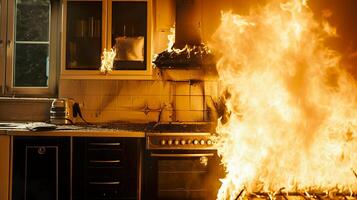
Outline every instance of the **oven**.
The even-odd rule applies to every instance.
[[[154,133],[146,135],[146,157],[144,167],[144,192],[143,199],[152,200],[211,200],[216,199],[217,192],[220,186],[219,178],[222,178],[223,172],[219,165],[220,161],[213,146],[214,141],[210,133]]]

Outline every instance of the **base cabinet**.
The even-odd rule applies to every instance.
[[[47,137],[37,136],[33,137],[13,136],[12,159],[12,200],[129,200],[140,199],[141,148],[142,150],[140,139],[136,138],[96,137]]]
[[[70,197],[70,138],[50,137],[14,137],[13,144],[13,169],[12,196],[12,200],[68,200]]]

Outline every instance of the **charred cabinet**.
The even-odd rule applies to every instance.
[[[151,43],[151,0],[71,0],[64,0],[64,20],[62,44],[62,78],[108,78],[108,76],[103,76],[99,70],[104,49],[108,50],[112,48],[116,54],[113,61],[113,71],[109,73],[111,78],[126,79],[144,79],[149,77],[151,72],[151,53],[150,49]]]
[[[70,139],[64,137],[60,138],[56,137],[16,137],[15,135],[13,142],[13,163],[12,200],[46,200],[50,199],[55,200],[66,200],[70,198]]]

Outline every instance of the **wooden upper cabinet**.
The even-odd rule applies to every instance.
[[[152,57],[151,47],[152,37],[152,0],[63,0],[63,15],[61,61],[61,78],[84,79],[151,79]],[[112,47],[116,53],[113,65],[113,71],[106,75],[102,74],[99,70],[101,63],[101,59],[104,49],[111,49]]]

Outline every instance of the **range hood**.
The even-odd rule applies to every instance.
[[[209,49],[206,45],[202,43],[201,34],[202,0],[176,0],[175,39],[175,42],[171,49],[166,50],[162,52],[157,55],[153,62],[158,68],[196,68],[201,66],[214,64],[213,57]]]

